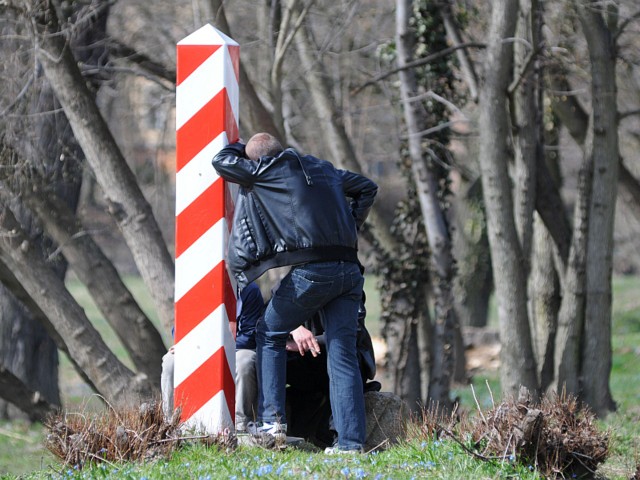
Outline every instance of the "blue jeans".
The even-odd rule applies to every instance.
[[[356,342],[358,307],[361,299],[364,280],[356,263],[335,261],[312,263],[296,266],[285,276],[267,308],[263,320],[259,321],[256,329],[259,396],[258,407],[258,419],[264,422],[277,422],[286,423],[285,412],[286,365],[287,357],[285,346],[289,333],[309,319],[321,309],[324,314],[328,361],[327,365],[330,382],[330,397],[335,427],[338,433],[338,447],[342,449],[361,449],[364,445],[366,431],[363,387],[357,359]]]

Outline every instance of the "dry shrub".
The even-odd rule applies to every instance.
[[[485,461],[512,461],[527,466],[533,466],[546,477],[592,477],[598,466],[606,460],[609,452],[609,432],[599,432],[595,424],[595,416],[588,408],[581,406],[575,397],[551,395],[545,397],[538,403],[531,402],[528,393],[524,390],[517,400],[507,400],[484,412],[478,405],[477,415],[470,417],[463,412],[448,414],[433,406],[423,410],[420,420],[412,423],[410,437],[432,440],[446,436],[457,442],[468,454]]]
[[[453,436],[454,429],[458,431],[468,431],[468,420],[466,416],[461,414],[456,408],[451,412],[441,408],[438,404],[433,404],[422,409],[420,413],[420,418],[415,421],[411,422],[409,427],[412,431],[409,432],[409,437],[418,438],[429,440],[435,440],[439,439],[444,435]]]
[[[485,413],[480,412],[473,423],[471,433],[478,452],[484,457],[508,458],[522,464],[535,466],[546,477],[593,475],[599,464],[605,461],[609,452],[609,432],[599,432],[595,424],[595,415],[587,408],[583,406],[573,397],[565,395],[552,395],[544,397],[539,403],[533,405],[525,391],[517,400],[504,401]]]
[[[188,437],[182,436],[183,425],[180,421],[180,414],[178,409],[170,420],[165,420],[160,403],[144,404],[120,409],[109,408],[106,412],[89,414],[85,413],[61,413],[50,418],[44,423],[49,432],[45,441],[45,447],[66,464],[80,468],[89,463],[132,461],[140,461],[167,456],[187,440],[198,440],[207,444],[228,445],[232,439],[227,436],[192,435]]]

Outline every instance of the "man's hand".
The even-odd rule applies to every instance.
[[[289,351],[298,351],[302,357],[308,349],[314,357],[317,357],[320,352],[320,347],[313,333],[303,326],[301,326],[291,332],[291,339],[287,341],[286,348]]]

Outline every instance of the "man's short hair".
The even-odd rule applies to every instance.
[[[245,147],[245,153],[249,159],[256,161],[263,156],[269,156],[274,157],[284,150],[280,143],[275,137],[268,133],[263,132],[256,134],[250,138]]]

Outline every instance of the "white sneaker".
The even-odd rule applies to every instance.
[[[364,451],[362,448],[354,449],[340,449],[339,447],[335,446],[333,447],[327,447],[324,451],[325,454],[330,455],[354,455],[364,453]]]
[[[280,441],[286,441],[287,423],[272,422],[265,422],[257,428],[257,434],[266,434],[271,436]]]

